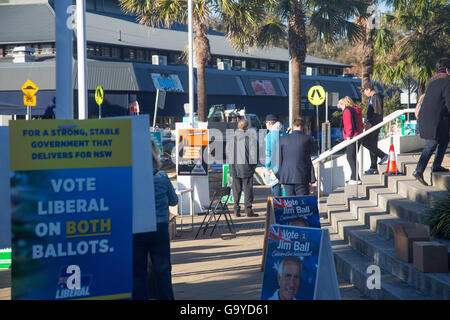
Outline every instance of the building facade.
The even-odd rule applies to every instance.
[[[95,88],[100,85],[104,89],[105,99],[102,109],[102,116],[129,115],[129,106],[137,100],[141,113],[147,113],[153,119],[156,91],[160,89],[167,91],[164,110],[158,110],[158,124],[178,122],[184,114],[184,104],[188,102],[188,69],[181,57],[187,42],[186,26],[175,26],[169,29],[147,27],[136,22],[136,18],[122,13],[116,0],[86,0],[87,73],[88,103],[89,117],[97,117],[99,112],[94,97]],[[29,77],[39,88],[37,95],[38,106],[33,110],[34,114],[42,114],[55,104],[55,16],[52,1],[40,0],[0,0],[0,102],[20,105],[23,95],[20,88]],[[222,33],[210,31],[208,35],[212,57],[206,70],[207,105],[222,104],[233,104],[261,117],[268,113],[273,113],[288,118],[288,53],[286,49],[276,48],[269,50],[254,49],[244,53],[236,51]],[[308,117],[313,127],[315,122],[310,120],[316,115],[315,107],[309,104],[306,98],[308,89],[314,85],[321,85],[329,92],[338,92],[340,97],[347,95],[356,100],[362,99],[358,89],[362,80],[344,75],[345,68],[352,66],[307,55],[302,76],[302,115]],[[24,46],[34,49],[27,62],[14,63],[14,48]],[[76,46],[76,33],[74,33],[74,47],[72,80],[75,93],[77,89]],[[74,93],[74,117],[77,113],[77,95]],[[319,108],[322,117],[324,107]]]

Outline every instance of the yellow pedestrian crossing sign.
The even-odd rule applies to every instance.
[[[95,93],[95,100],[98,105],[100,105],[102,104],[104,99],[104,95],[103,88],[101,86],[97,86]]]
[[[23,98],[24,104],[26,106],[36,106],[36,97],[35,95],[39,89],[32,81],[33,80],[28,79],[23,85],[21,89],[25,95]]]
[[[318,85],[311,87],[308,92],[308,99],[310,103],[317,106],[322,104],[325,100],[326,98],[326,94],[324,88],[321,86]]]

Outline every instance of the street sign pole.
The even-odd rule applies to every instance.
[[[86,42],[85,19],[85,0],[76,0],[77,9],[77,49],[78,79],[78,120],[84,120],[88,118],[87,100],[86,87]]]
[[[55,115],[56,119],[73,119],[73,92],[72,77],[73,69],[72,65],[73,53],[73,30],[74,26],[73,21],[73,14],[75,10],[71,0],[59,0],[54,2],[55,10],[55,29],[56,63],[56,96]]]

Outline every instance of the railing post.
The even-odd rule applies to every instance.
[[[358,198],[358,186],[359,176],[358,159],[358,141],[356,141],[355,144],[356,149],[355,153],[355,162],[356,180],[356,198]]]
[[[316,169],[317,175],[316,181],[317,195],[317,200],[319,206],[320,200],[320,183],[321,179],[320,174],[320,162],[318,162],[317,167],[317,171]]]

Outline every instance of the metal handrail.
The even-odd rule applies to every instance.
[[[369,134],[380,128],[391,121],[392,121],[404,114],[409,113],[414,113],[416,109],[402,109],[396,111],[385,117],[384,117],[383,121],[360,134],[355,137],[351,138],[340,143],[336,145],[332,148],[322,153],[316,158],[312,162],[314,166],[325,160],[332,155],[363,138]]]
[[[408,113],[414,113],[416,109],[404,109],[398,110],[385,117],[383,121],[360,134],[355,137],[349,139],[342,142],[338,144],[332,148],[322,153],[316,158],[312,162],[313,166],[317,166],[316,172],[317,178],[317,200],[319,203],[320,195],[320,185],[321,181],[320,172],[320,163],[324,161],[331,156],[352,144],[356,142],[356,172],[358,172],[358,146],[357,142],[369,134],[377,130],[386,124],[396,119],[402,115]],[[356,183],[356,196],[358,199],[358,186]]]

